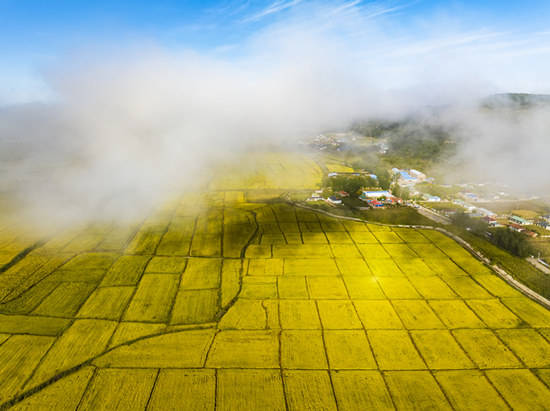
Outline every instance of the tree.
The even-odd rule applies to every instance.
[[[323,186],[329,188],[334,192],[344,191],[350,194],[350,195],[357,194],[360,189],[364,187],[372,186],[373,179],[369,177],[361,176],[351,176],[339,175],[337,176],[324,178]]]
[[[387,190],[390,188],[391,182],[391,178],[390,174],[387,169],[383,168],[379,168],[375,170],[375,174],[377,175],[378,179],[378,184],[382,189]]]
[[[484,220],[477,218],[473,218],[461,211],[454,214],[451,218],[452,222],[456,225],[462,228],[468,229],[472,232],[480,236],[484,236],[488,229],[488,224]]]
[[[533,252],[532,246],[529,243],[525,235],[518,232],[513,231],[507,228],[502,227],[494,230],[492,234],[492,241],[500,247],[505,249],[511,253],[522,258],[531,255]]]
[[[533,254],[533,249],[526,236],[518,232],[513,231],[505,227],[501,227],[492,230],[490,239],[492,243],[512,254],[523,258]],[[463,212],[457,212],[452,218],[453,223],[458,226],[469,229],[475,234],[483,236],[488,232],[488,224],[484,221],[480,219],[476,219],[472,218]]]
[[[402,190],[399,184],[395,183],[392,189],[393,194],[398,197],[401,197],[401,192]]]

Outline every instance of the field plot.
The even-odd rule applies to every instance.
[[[154,212],[140,225],[110,229],[100,227],[61,233],[0,273],[0,403],[3,408],[26,409],[188,409],[250,410],[480,409],[547,409],[550,402],[550,311],[523,296],[443,234],[426,229],[398,228],[335,219],[288,205],[278,197],[285,191],[315,188],[322,174],[313,161],[297,156],[266,155],[265,160],[237,174],[225,170],[206,193],[185,196]],[[29,244],[7,229],[0,253],[2,261],[9,261]]]

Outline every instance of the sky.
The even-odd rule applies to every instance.
[[[335,27],[331,27],[347,45],[355,44],[359,50],[363,43],[376,41],[381,46],[368,49],[381,55],[381,68],[391,72],[398,65],[408,65],[411,59],[425,59],[427,54],[442,58],[441,53],[468,55],[474,53],[489,54],[500,62],[505,58],[505,65],[513,64],[514,72],[508,66],[505,80],[497,80],[495,91],[550,92],[550,83],[543,79],[546,66],[539,63],[550,59],[550,2],[543,0],[528,0],[520,2],[511,0],[457,1],[417,0],[362,1],[358,0],[327,1],[291,0],[270,0],[178,1],[168,0],[148,1],[0,0],[0,104],[6,104],[50,99],[53,94],[47,78],[49,71],[67,63],[77,53],[80,57],[88,53],[117,53],[155,46],[174,52],[187,50],[232,61],[250,53],[257,53],[253,45],[267,31],[284,27],[307,27],[313,20],[322,25],[337,15]],[[389,62],[387,55],[390,49],[394,52]],[[531,67],[536,60],[541,70]],[[402,87],[397,80],[394,87]],[[309,20],[313,14],[317,19]],[[348,16],[349,22],[342,18]]]
[[[413,118],[449,129],[460,143],[458,175],[504,180],[520,190],[532,188],[550,194],[550,183],[547,179],[550,119],[547,107],[519,114],[479,112],[479,99],[501,92],[550,93],[550,1],[504,1],[362,0],[174,1],[60,1],[0,0],[0,193],[16,203],[17,219],[38,225],[136,217],[162,202],[166,193],[177,187],[192,190],[214,176],[219,162],[243,160],[251,148],[279,146],[294,147],[295,142],[328,130],[344,130],[355,120]]]

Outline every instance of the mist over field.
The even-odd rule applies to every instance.
[[[43,101],[12,104],[7,96],[0,96],[0,131],[1,191],[12,197],[19,211],[34,221],[81,221],[120,218],[136,215],[161,202],[170,188],[192,188],[206,184],[218,162],[240,157],[249,147],[272,143],[291,146],[299,139],[330,129],[346,129],[354,120],[374,118],[394,120],[413,115],[451,130],[459,143],[458,158],[466,175],[502,180],[516,187],[550,192],[550,183],[547,177],[550,121],[549,105],[527,110],[480,110],[479,100],[495,92],[549,92],[550,49],[546,48],[550,33],[509,33],[469,27],[449,16],[439,16],[438,20],[416,22],[413,28],[404,29],[391,20],[392,7],[363,6],[357,2],[319,2],[299,4],[287,15],[252,33],[244,43],[209,51],[167,48],[150,38],[122,48],[91,44],[89,48],[74,51],[41,70],[49,94]],[[425,107],[444,107],[435,114],[427,114]]]

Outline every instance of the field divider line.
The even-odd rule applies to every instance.
[[[144,409],[147,410],[151,401],[155,388],[159,378],[161,369],[159,368],[156,373],[154,381],[151,387],[151,389],[149,393],[148,399],[145,405]]]
[[[29,253],[45,244],[48,239],[40,239],[31,245],[20,252],[8,262],[4,264],[4,265],[0,267],[0,275],[16,264],[29,254]],[[33,273],[40,268],[43,264],[37,268]]]
[[[332,394],[332,396],[336,405],[337,409],[340,409],[337,398],[332,376],[331,367],[330,361],[327,349],[327,345],[326,341],[325,334],[326,329],[321,318],[318,302],[320,300],[316,299],[314,300],[318,317],[319,318],[321,339],[323,344],[323,349],[325,356],[327,367],[326,371],[328,375]],[[355,313],[355,307],[354,310]]]
[[[240,255],[240,261],[241,265],[239,271],[239,288],[237,292],[233,298],[222,308],[220,304],[220,308],[216,314],[214,320],[218,323],[221,319],[237,301],[242,291],[243,281],[243,277],[246,273],[244,271],[249,268],[245,260],[245,256],[247,248],[251,245],[253,240],[257,237],[259,230],[259,224],[257,220],[257,213],[253,210],[246,210],[253,215],[253,217],[255,228],[253,232],[250,236],[247,242],[241,250]],[[223,256],[222,258],[222,262],[220,278],[220,285],[219,289],[221,294],[223,271]]]
[[[22,392],[11,399],[0,404],[0,411],[6,410],[12,407],[26,398],[38,392],[56,382],[62,378],[70,375],[78,371],[85,366],[92,366],[96,368],[100,368],[93,364],[93,361],[123,346],[128,345],[128,346],[140,341],[165,335],[171,334],[175,334],[186,331],[205,330],[209,329],[216,330],[211,322],[207,325],[197,324],[185,329],[172,330],[168,331],[160,331],[156,333],[143,336],[127,341],[111,347],[96,355],[66,370],[60,372],[34,387]],[[211,347],[216,334],[215,333],[211,340]]]

